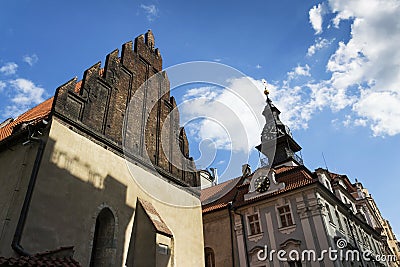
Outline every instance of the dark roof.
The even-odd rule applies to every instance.
[[[10,266],[43,267],[59,267],[57,266],[64,267],[82,267],[77,261],[73,259],[72,254],[73,256],[73,247],[62,247],[52,251],[47,251],[30,256],[12,257],[8,258],[0,256],[0,267]]]

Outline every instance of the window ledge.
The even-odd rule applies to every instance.
[[[260,232],[262,233],[251,235],[249,235],[248,238],[250,241],[256,242],[261,239],[262,239],[263,235],[263,232]]]
[[[285,227],[281,227],[277,229],[282,233],[287,234],[288,234],[292,233],[296,228],[296,224],[295,224]]]

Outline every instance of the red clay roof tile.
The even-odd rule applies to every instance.
[[[283,189],[248,200],[244,200],[244,196],[248,191],[249,183],[243,185],[235,184],[234,188],[227,193],[218,195],[224,189],[235,182],[237,178],[226,182],[219,185],[208,188],[201,191],[202,207],[203,214],[223,208],[227,207],[228,203],[236,197],[234,205],[237,206],[243,205],[271,197],[310,184],[317,182],[318,180],[312,177],[305,167],[301,166],[283,166],[276,169],[276,179],[280,182],[285,182],[285,188]],[[207,199],[217,196],[219,196],[211,202],[204,204]]]
[[[158,232],[163,233],[167,235],[172,237],[173,235],[169,228],[168,227],[154,207],[151,203],[142,199],[139,199],[139,201],[142,206],[143,207],[152,223]]]
[[[8,137],[12,134],[14,127],[19,124],[26,122],[34,122],[42,120],[50,114],[54,97],[52,97],[47,100],[39,104],[16,118],[7,124],[0,128],[0,141]],[[82,86],[82,79],[76,83],[74,90],[77,94],[79,92]],[[104,73],[104,69],[100,69],[99,74],[101,77]]]
[[[14,120],[7,124],[1,128],[0,129],[0,141],[10,136],[12,133],[15,126],[25,122],[37,122],[45,118],[50,114],[52,106],[53,101],[53,97],[49,99],[36,106],[19,116]]]

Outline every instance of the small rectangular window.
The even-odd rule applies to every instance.
[[[159,243],[161,244],[158,244],[158,253],[164,255],[168,255],[168,245],[163,244]]]
[[[253,235],[261,233],[260,221],[259,220],[258,214],[253,214],[255,215],[251,215],[247,216],[249,225],[250,233],[250,235]]]
[[[286,205],[278,208],[279,217],[281,222],[281,226],[283,227],[287,227],[293,225],[294,225],[292,218],[290,209],[289,205]]]
[[[326,207],[329,219],[329,222],[334,223],[332,216],[331,211],[329,204],[326,204]]]

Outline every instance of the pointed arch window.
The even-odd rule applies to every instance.
[[[215,267],[215,257],[213,249],[209,247],[206,247],[205,250],[205,266],[208,267]]]
[[[96,222],[94,235],[93,242],[92,252],[90,264],[91,267],[108,266],[113,266],[115,262],[115,244],[114,240],[115,230],[115,218],[112,212],[109,208],[103,208],[97,217]]]

